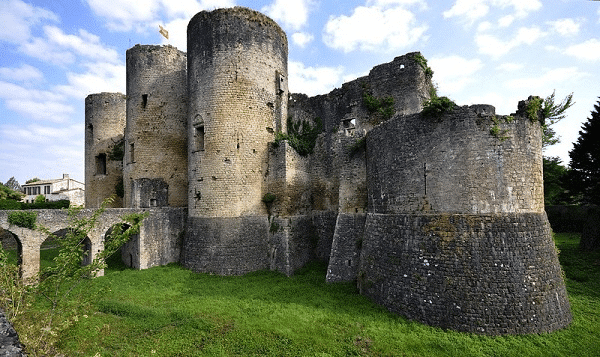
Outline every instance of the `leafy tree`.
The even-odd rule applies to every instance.
[[[545,205],[549,205],[568,204],[573,202],[568,189],[567,190],[569,172],[568,168],[562,165],[560,157],[543,157],[543,164],[544,188],[544,199]]]
[[[593,204],[600,204],[600,106],[600,99],[591,113],[591,117],[584,122],[579,133],[579,137],[573,148],[569,153],[570,159],[570,166],[573,171],[573,185],[572,189],[582,194],[582,203]]]
[[[560,139],[553,128],[551,126],[565,118],[565,112],[574,104],[573,99],[573,93],[566,96],[560,103],[556,103],[555,94],[555,90],[551,95],[545,98],[541,106],[542,116],[544,120],[543,123],[543,135],[542,142],[543,148],[559,143]]]
[[[23,195],[20,191],[16,191],[0,183],[0,200],[11,200],[20,201],[20,200]]]
[[[13,177],[12,177],[3,185],[10,189],[14,191],[20,192],[21,190],[21,186],[17,180]]]
[[[37,177],[30,179],[26,180],[25,184],[28,184],[40,181],[42,181],[38,178]]]
[[[45,196],[40,194],[41,195],[37,195],[34,200],[34,203],[38,204],[46,202],[46,200]]]

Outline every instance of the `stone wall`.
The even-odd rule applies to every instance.
[[[506,117],[496,116],[492,106],[466,106],[457,109],[438,120],[417,114],[398,117],[382,124],[367,134],[367,168],[369,180],[369,212],[378,213],[444,212],[482,213],[531,212],[544,212],[541,147],[541,132],[539,122],[533,122],[521,116],[514,116],[506,123]],[[490,130],[494,125],[494,120],[499,121],[499,136],[491,135]]]
[[[120,93],[100,93],[87,96],[85,102],[85,208],[96,208],[100,206],[104,199],[114,195],[115,199],[110,207],[123,207],[122,197],[117,196],[117,187],[123,183],[123,135],[126,122],[126,96]]]
[[[456,215],[450,214],[395,214],[368,214],[365,239],[363,244],[359,280],[361,292],[392,311],[421,322],[445,328],[487,334],[512,334],[549,332],[566,326],[570,323],[571,317],[566,290],[545,213]]]
[[[127,124],[125,132],[124,184],[125,190],[125,202],[127,207],[137,207],[132,198],[135,193],[133,181],[140,179],[162,179],[168,186],[167,204],[172,207],[183,207],[187,205],[187,189],[188,185],[187,168],[187,82],[186,68],[187,62],[186,54],[170,46],[143,46],[137,45],[127,51]]]

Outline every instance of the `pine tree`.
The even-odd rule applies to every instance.
[[[582,196],[582,203],[593,204],[600,204],[600,100],[595,105],[590,118],[582,125],[578,140],[574,144],[573,149],[569,152],[570,160],[570,166],[573,172],[573,190],[579,192]]]

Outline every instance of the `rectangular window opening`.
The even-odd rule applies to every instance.
[[[196,151],[203,151],[204,149],[204,126],[198,126],[196,127],[195,128],[195,137]]]
[[[147,105],[148,95],[149,94],[142,94],[142,108],[144,108],[145,109]]]
[[[135,160],[134,151],[135,153],[134,147],[134,143],[131,143],[129,146],[129,163],[133,163]]]
[[[96,174],[99,175],[106,175],[106,154],[103,153],[96,156]]]

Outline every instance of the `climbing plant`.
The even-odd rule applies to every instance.
[[[278,145],[281,141],[286,140],[299,155],[306,156],[312,154],[319,134],[323,131],[323,126],[322,121],[320,117],[316,117],[314,121],[314,125],[305,120],[297,121],[293,121],[291,117],[288,117],[287,122],[287,133],[277,132],[275,138],[275,144]]]

